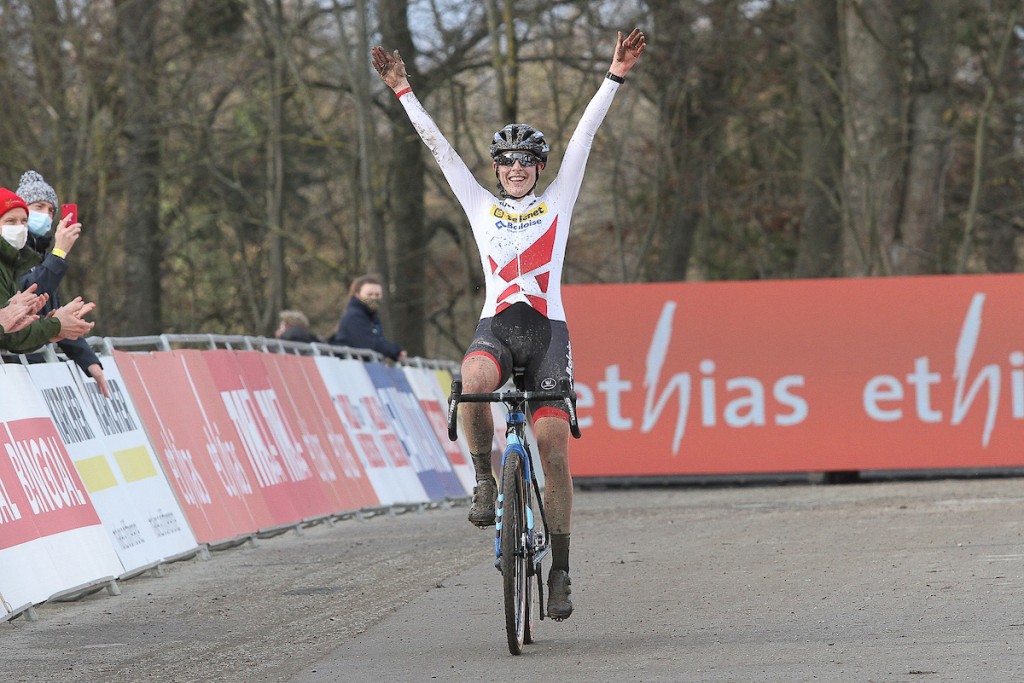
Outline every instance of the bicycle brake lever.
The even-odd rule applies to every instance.
[[[569,418],[570,432],[574,438],[579,439],[582,435],[578,423],[576,411],[576,393],[568,379],[561,379],[559,385],[559,389],[564,395],[563,399],[565,403]]]
[[[451,442],[456,442],[458,437],[457,430],[457,423],[458,401],[461,394],[462,385],[460,380],[454,380],[452,381],[447,420],[448,420],[448,436]]]

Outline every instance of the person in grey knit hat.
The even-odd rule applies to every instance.
[[[49,203],[53,211],[56,211],[58,204],[57,196],[53,187],[46,183],[42,175],[33,170],[29,170],[22,175],[16,194],[24,200],[29,205],[31,211],[31,205],[41,201]]]
[[[29,235],[26,244],[31,250],[36,265],[20,277],[19,285],[22,292],[35,283],[39,292],[48,294],[50,299],[41,314],[46,314],[51,307],[60,307],[60,300],[57,290],[67,270],[66,258],[81,234],[81,223],[70,223],[71,216],[64,217],[58,224],[54,234],[50,235],[54,216],[59,205],[56,192],[37,171],[29,170],[22,175],[16,194],[27,204],[29,209],[28,226]],[[84,339],[57,341],[59,349],[89,376],[96,380],[98,390],[105,396],[110,397],[109,388],[99,358]]]
[[[28,227],[30,235],[28,242],[38,253],[49,246],[49,235],[56,211],[59,205],[57,195],[53,187],[46,183],[42,175],[32,169],[22,175],[16,194],[25,201],[29,209],[29,220]],[[54,247],[53,254],[62,259],[66,257],[77,240],[81,231],[81,224],[71,224],[66,216],[60,222],[53,236]],[[41,249],[38,242],[45,242]]]

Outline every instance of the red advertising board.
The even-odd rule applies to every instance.
[[[278,396],[286,418],[293,427],[312,463],[323,488],[332,499],[333,511],[349,510],[380,504],[371,484],[329,395],[313,358],[290,355],[259,354]]]
[[[573,474],[595,476],[1019,466],[1024,463],[1019,444],[1024,433],[1024,317],[1018,312],[1024,296],[1024,277],[1014,275],[825,280],[568,286],[564,290],[584,438],[571,447]]]
[[[202,428],[203,420],[194,392],[180,362],[170,353],[137,354],[114,351],[115,360],[169,481],[198,541],[204,543],[222,541],[256,531],[258,525],[238,496],[229,494],[209,456]]]
[[[17,458],[17,452],[13,447],[13,443],[6,429],[0,429],[0,549],[10,548],[40,537],[40,533],[34,522],[33,508],[22,484],[22,477],[19,473],[20,468]]]
[[[38,417],[7,422],[7,430],[0,429],[0,446],[5,454],[4,458],[14,471],[16,478],[10,481],[19,483],[6,488],[10,492],[19,489],[27,504],[22,510],[29,512],[40,535],[48,536],[75,529],[101,524],[85,488],[51,418]]]
[[[215,350],[203,352],[211,377],[245,446],[269,506],[274,512],[289,505],[296,511],[289,518],[294,521],[336,512],[336,502],[321,484],[316,468],[304,448],[297,429],[286,417],[280,396],[272,385],[259,352],[238,352],[230,350]]]
[[[238,498],[258,530],[295,521],[295,510],[290,504],[281,509],[271,509],[258,483],[258,479],[239,435],[220,397],[203,356],[207,352],[196,350],[180,350],[173,352],[174,361],[180,365],[189,383],[198,413],[195,424],[201,425],[207,453],[226,493],[234,498]]]

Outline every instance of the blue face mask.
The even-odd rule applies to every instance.
[[[28,217],[28,231],[34,235],[42,237],[48,234],[52,226],[52,220],[48,214],[40,212],[30,211]]]

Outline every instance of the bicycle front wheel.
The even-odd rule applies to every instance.
[[[509,649],[512,655],[521,655],[524,641],[529,608],[527,575],[525,494],[523,478],[520,471],[520,455],[514,451],[507,454],[502,471],[500,497],[500,563],[503,580],[506,631]]]

